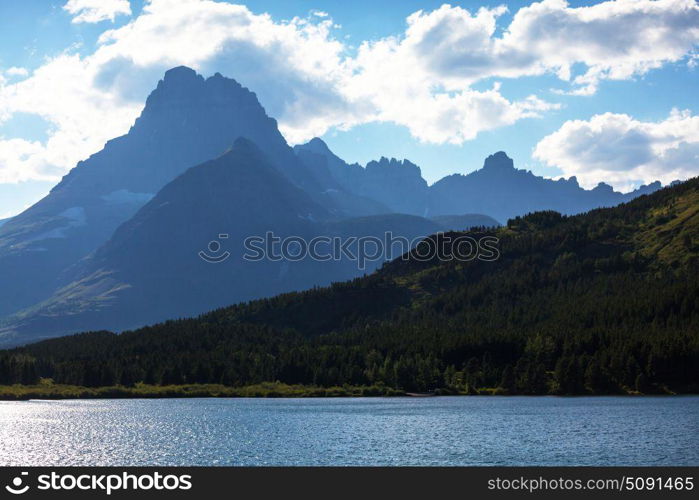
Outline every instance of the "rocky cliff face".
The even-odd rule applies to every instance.
[[[363,168],[357,164],[348,164],[335,155],[320,138],[315,138],[309,142],[294,148],[297,154],[303,158],[312,155],[324,157],[330,172],[335,180],[341,184],[343,188],[359,196],[377,201],[385,207],[387,212],[392,212],[416,215],[424,215],[426,208],[428,187],[426,181],[422,178],[420,168],[408,160],[400,161],[394,158],[389,159],[384,157],[377,161],[371,161]]]

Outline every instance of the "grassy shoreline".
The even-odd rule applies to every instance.
[[[242,387],[231,387],[218,384],[194,384],[159,386],[139,384],[133,387],[118,386],[100,387],[89,387],[55,384],[19,385],[0,386],[0,401],[17,401],[33,399],[47,399],[51,400],[74,399],[187,398],[222,397],[232,398],[241,397],[268,398],[293,397],[350,397],[403,396],[405,392],[382,386],[352,386],[324,387],[282,384],[268,382]]]
[[[121,386],[97,387],[89,387],[47,383],[32,385],[0,385],[0,401],[23,401],[33,399],[58,400],[73,399],[155,399],[178,398],[277,398],[332,397],[393,397],[410,395],[403,391],[384,386],[346,386],[324,387],[286,384],[278,382],[264,382],[259,384],[240,387],[232,387],[219,384],[193,384],[158,386],[139,383],[132,387]],[[485,388],[473,393],[443,390],[436,391],[436,395],[484,395],[507,396],[507,392],[499,388]],[[610,395],[641,396],[645,394],[630,390],[626,392]],[[656,392],[647,395],[675,395],[669,392]],[[585,394],[589,397],[602,394]]]

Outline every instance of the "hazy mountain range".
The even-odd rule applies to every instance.
[[[575,177],[555,181],[537,176],[529,171],[515,169],[513,161],[503,151],[487,157],[482,168],[466,175],[454,174],[443,178],[431,186],[422,178],[420,168],[409,161],[383,158],[370,162],[363,168],[357,164],[349,165],[332,153],[322,139],[316,138],[305,144],[294,147],[300,158],[308,164],[318,164],[322,161],[318,156],[325,158],[327,168],[335,179],[349,192],[380,201],[392,211],[431,217],[467,213],[482,213],[494,218],[503,225],[509,218],[539,210],[555,210],[563,214],[577,214],[594,208],[612,206],[655,191],[662,187],[658,181],[628,193],[615,192],[611,186],[601,182],[593,190],[586,190],[580,187]]]
[[[45,198],[20,214],[0,224],[0,345],[16,344],[79,330],[130,328],[163,319],[201,313],[218,306],[351,278],[375,269],[389,254],[363,268],[349,259],[322,263],[314,260],[245,262],[241,258],[243,238],[273,230],[276,234],[309,238],[320,235],[358,236],[381,235],[388,231],[413,239],[443,230],[496,225],[511,217],[546,208],[568,215],[622,202],[661,188],[658,182],[624,195],[601,183],[593,190],[582,189],[574,179],[553,181],[516,168],[503,151],[487,157],[483,167],[467,175],[453,174],[430,186],[422,179],[420,168],[409,161],[383,158],[365,165],[348,164],[331,152],[320,138],[291,149],[252,91],[219,74],[206,79],[186,67],[170,69],[148,98],[143,111],[127,134],[107,142],[102,150],[77,164]],[[222,233],[228,236],[222,247],[231,254],[224,264],[214,266],[197,255]]]

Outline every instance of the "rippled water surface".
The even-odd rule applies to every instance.
[[[0,402],[0,465],[454,465],[699,465],[699,396],[643,398],[623,397],[576,398],[532,397],[344,398],[340,399],[188,399]]]

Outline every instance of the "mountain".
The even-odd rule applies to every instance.
[[[630,193],[624,194],[614,191],[612,187],[603,183],[591,190],[586,190],[580,187],[575,177],[555,181],[534,175],[529,171],[516,169],[512,160],[502,150],[486,158],[483,167],[467,175],[455,174],[443,178],[429,187],[429,199],[426,213],[430,216],[447,215],[474,212],[486,214],[503,223],[513,217],[540,210],[554,210],[564,214],[578,214],[595,208],[614,206],[643,194],[648,194],[657,190],[661,187],[659,182],[644,186]]]
[[[272,231],[281,236],[296,235],[307,237],[311,234],[311,221],[329,219],[327,211],[273,167],[256,146],[244,139],[238,139],[230,150],[218,158],[189,169],[167,185],[129,220],[118,228],[110,240],[74,270],[75,280],[59,290],[47,300],[19,315],[27,330],[48,333],[79,327],[107,326],[117,329],[145,324],[149,319],[158,320],[198,313],[216,306],[253,297],[269,295],[290,289],[281,276],[283,263],[276,263],[261,273],[259,263],[245,263],[242,259],[243,247],[241,243],[246,236]],[[199,251],[207,251],[208,243],[223,233],[228,235],[227,241],[219,241],[223,251],[228,251],[235,266],[219,267],[200,258]],[[302,274],[296,277],[296,286],[313,286],[313,277]]]
[[[445,393],[574,394],[657,393],[697,393],[696,367],[699,362],[699,215],[699,178],[621,204],[571,217],[547,210],[512,219],[507,226],[483,232],[443,233],[422,241],[432,252],[419,247],[368,276],[325,288],[293,293],[223,308],[196,318],[168,322],[119,335],[99,331],[47,341],[0,353],[0,384],[34,383],[42,376],[59,383],[90,386],[129,385],[142,381],[151,384],[218,383],[237,387],[268,381],[329,387],[342,385],[369,386],[368,393],[388,387],[406,391],[436,390]],[[459,238],[498,237],[498,260],[464,260],[457,257]]]
[[[168,184],[130,219],[119,227],[111,238],[94,253],[66,272],[73,276],[72,281],[38,304],[7,317],[0,332],[0,343],[21,343],[37,338],[54,336],[85,328],[121,330],[171,318],[197,314],[234,302],[269,296],[286,291],[299,290],[351,278],[375,268],[392,254],[361,264],[350,257],[321,260],[309,257],[297,260],[272,256],[255,262],[244,259],[246,238],[270,233],[281,240],[292,237],[307,242],[316,237],[337,237],[344,242],[349,236],[383,238],[388,231],[414,242],[442,227],[438,224],[419,217],[396,214],[338,220],[304,190],[290,182],[252,142],[241,138],[223,156],[191,168]],[[199,255],[205,251],[214,261],[225,253],[225,262],[213,263]],[[355,256],[360,249],[355,242],[347,247]],[[211,240],[215,240],[215,251],[208,248]],[[412,246],[406,245],[399,253],[407,252]]]
[[[357,190],[353,189],[355,181],[353,172],[364,171],[359,165],[348,165],[342,160],[335,156],[320,139],[315,139],[308,144],[312,147],[306,148],[295,146],[294,151],[301,162],[306,165],[310,172],[327,187],[322,194],[334,203],[337,212],[359,216],[373,215],[390,213],[395,211],[379,201],[365,196]]]
[[[394,158],[388,159],[383,157],[379,160],[370,162],[366,165],[364,178],[359,188],[362,195],[377,199],[391,208],[396,212],[417,215],[425,215],[425,210],[422,209],[427,199],[427,182],[422,178],[420,168],[408,160],[399,161]],[[391,186],[391,190],[386,190],[385,186]]]
[[[268,116],[254,94],[235,81],[218,74],[206,79],[190,68],[178,67],[168,71],[147,99],[143,111],[127,134],[107,142],[102,150],[77,164],[46,197],[0,227],[0,317],[44,300],[55,290],[70,280],[68,269],[109,239],[120,224],[128,220],[164,186],[190,167],[218,156],[228,149],[238,137],[245,137],[259,146],[274,166],[293,184],[304,190],[337,217],[386,213],[386,208],[373,201],[357,199],[318,169],[313,170],[300,161],[278,130],[276,121]]]
[[[330,174],[339,183],[347,189],[354,190],[362,183],[364,173],[364,169],[358,164],[349,164],[333,153],[322,139],[315,138],[308,142],[309,143],[294,146],[295,153],[302,158],[307,158],[317,162],[324,159]]]
[[[391,212],[424,216],[427,203],[427,193],[428,187],[426,181],[422,178],[420,168],[407,160],[398,161],[394,157],[390,159],[383,157],[378,161],[371,161],[363,168],[357,164],[349,165],[334,154],[321,139],[315,138],[308,143],[295,146],[296,154],[306,162],[310,164],[311,158],[315,158],[315,162],[320,162],[323,158],[331,176],[346,190],[358,196],[378,201]]]
[[[325,166],[334,180],[354,194],[379,201],[391,211],[431,217],[470,213],[484,214],[504,224],[510,218],[539,210],[554,210],[570,215],[584,212],[595,208],[613,206],[644,194],[651,193],[663,187],[657,181],[626,194],[614,191],[612,187],[603,183],[591,190],[581,189],[575,177],[555,181],[534,175],[529,171],[516,169],[511,158],[501,151],[486,158],[483,167],[467,175],[455,174],[443,178],[429,187],[422,177],[420,168],[409,161],[383,158],[370,162],[363,168],[357,164],[348,164],[333,153],[321,139],[315,138],[307,143],[293,147],[296,154],[306,162],[311,158],[325,158]]]
[[[168,71],[148,98],[143,111],[127,134],[107,142],[101,151],[78,163],[45,198],[0,227],[0,276],[4,277],[0,291],[0,316],[45,299],[61,282],[61,272],[81,259],[107,240],[118,226],[130,218],[166,184],[190,167],[221,154],[241,135],[256,142],[276,161],[293,166],[296,162],[295,157],[278,130],[274,119],[268,117],[254,94],[237,83],[218,74],[205,79],[189,68],[179,67]],[[302,182],[303,175],[292,174]]]

